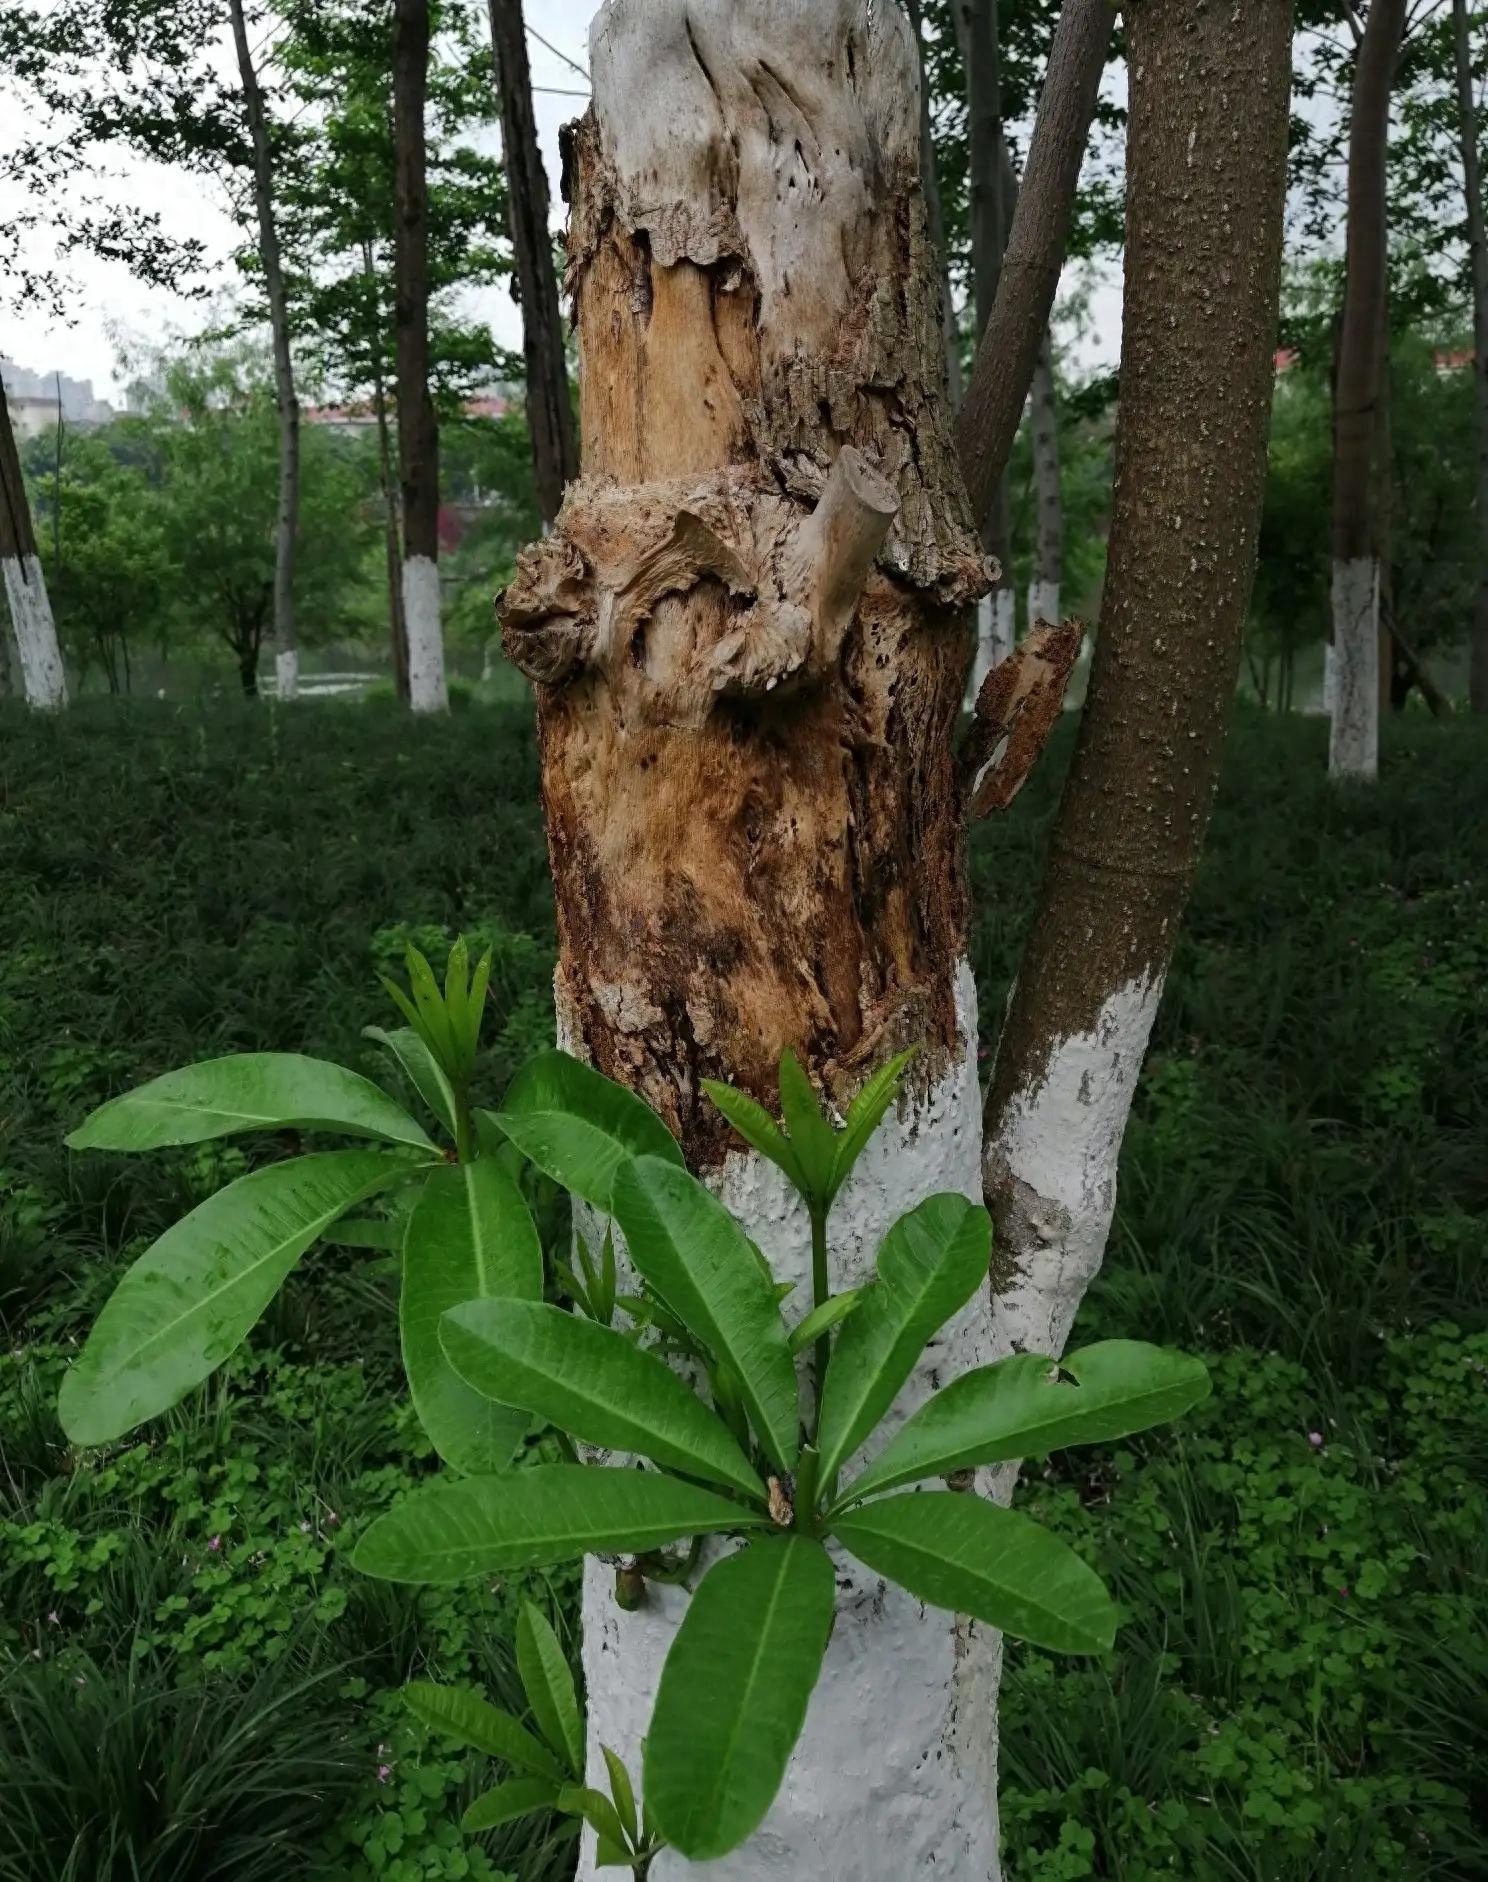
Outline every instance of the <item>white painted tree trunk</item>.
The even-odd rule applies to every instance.
[[[1040,623],[1059,625],[1061,621],[1061,585],[1058,581],[1036,580],[1029,584],[1028,595],[1028,626],[1030,630]]]
[[[977,641],[965,701],[966,708],[970,711],[988,674],[1012,652],[1016,643],[1016,606],[1014,593],[1010,587],[1000,586],[977,604]]]
[[[985,1882],[997,1876],[995,1680],[1000,1644],[839,1557],[838,1615],[822,1674],[781,1792],[762,1828],[736,1853],[706,1867],[710,1882],[816,1877],[852,1882],[900,1882],[933,1875],[937,1882]],[[929,1194],[953,1191],[981,1200],[975,992],[969,967],[959,977],[960,1052],[928,1093],[890,1113],[840,1198],[829,1225],[833,1291],[865,1281],[889,1224]],[[661,1667],[690,1597],[681,1589],[650,1584],[645,1608],[627,1614],[614,1601],[615,1568],[589,1558],[583,1576],[583,1657],[588,1696],[588,1782],[606,1788],[602,1744],[620,1753],[637,1774]],[[752,1154],[734,1154],[713,1185],[767,1256],[777,1277],[798,1282],[786,1312],[804,1313],[810,1297],[810,1232],[802,1209],[777,1168]],[[932,1345],[883,1434],[947,1379],[998,1355],[986,1299],[980,1295]],[[668,1853],[653,1868],[654,1882],[681,1882],[692,1866]],[[578,1871],[580,1882],[597,1882],[593,1833],[586,1830]]]
[[[65,671],[42,568],[36,555],[4,557],[4,581],[22,674],[25,697],[32,708],[57,711],[66,705],[68,696]]]
[[[1372,556],[1334,562],[1332,588],[1333,646],[1334,658],[1329,767],[1332,777],[1371,780],[1377,776],[1379,715],[1379,564]]]
[[[448,692],[445,672],[438,565],[431,557],[410,554],[403,562],[402,584],[408,655],[409,701],[413,712],[438,712],[448,710]]]
[[[275,661],[277,698],[282,701],[291,701],[297,699],[299,690],[299,672],[298,653],[295,647],[282,647],[276,652]]]

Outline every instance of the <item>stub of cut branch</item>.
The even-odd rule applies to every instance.
[[[874,562],[900,506],[897,493],[854,446],[847,445],[836,456],[816,508],[798,529],[783,559],[786,585],[809,599],[824,659],[834,662]]]
[[[1010,805],[1028,777],[1062,709],[1065,691],[1083,642],[1084,624],[1072,618],[1059,625],[1039,625],[985,678],[973,709],[973,720],[960,759],[969,820],[976,821]]]

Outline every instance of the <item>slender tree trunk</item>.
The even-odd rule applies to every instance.
[[[510,228],[516,267],[515,279],[523,317],[527,415],[532,444],[540,511],[547,525],[555,522],[567,483],[578,474],[578,456],[549,223],[548,186],[537,142],[521,0],[489,0],[490,26],[502,128]]]
[[[0,699],[11,698],[14,688],[12,669],[11,642],[11,632],[8,625],[9,613],[8,607],[6,616],[0,620]]]
[[[938,259],[941,302],[941,320],[945,352],[947,392],[952,412],[959,406],[963,391],[960,337],[953,298],[933,137],[930,89],[924,51],[923,10],[919,0],[906,0],[906,9],[915,30],[920,52],[921,153],[921,182],[925,203],[929,238]]]
[[[1373,480],[1376,410],[1383,367],[1383,311],[1387,280],[1386,177],[1390,103],[1408,0],[1372,0],[1356,59],[1349,146],[1346,284],[1336,369],[1332,544],[1333,703],[1331,716],[1330,773],[1336,777],[1375,778],[1378,765],[1380,571]]]
[[[394,469],[387,386],[383,368],[384,337],[380,319],[380,291],[370,239],[362,242],[363,273],[371,309],[371,374],[378,447],[379,481],[383,504],[386,576],[388,585],[390,643],[396,698],[403,704],[409,704],[407,636],[402,593],[401,523],[397,477]]]
[[[994,1216],[994,1305],[1001,1338],[1015,1347],[1058,1355],[1103,1252],[1114,1206],[1119,1146],[1211,807],[1253,582],[1261,513],[1277,319],[1290,81],[1291,0],[1144,0],[1130,11],[1125,298],[1115,490],[1108,568],[1089,699],[1056,823],[1038,907],[999,1043],[986,1108],[985,1190]]]
[[[1467,0],[1453,0],[1455,50],[1459,100],[1459,118],[1469,239],[1471,247],[1474,323],[1474,374],[1477,399],[1478,447],[1476,514],[1478,537],[1479,577],[1470,661],[1469,704],[1474,713],[1488,713],[1488,227],[1485,223],[1479,139]]]
[[[1005,471],[1026,401],[1042,336],[1047,328],[1064,259],[1073,204],[1114,21],[1113,0],[1064,0],[1054,40],[998,283],[997,299],[979,344],[967,394],[958,421],[958,446],[975,515],[986,515]]]
[[[4,392],[0,385],[0,564],[17,647],[26,699],[33,708],[52,711],[66,706],[68,696],[64,665],[35,541],[30,510]]]
[[[228,0],[244,106],[253,149],[254,197],[259,236],[259,254],[269,312],[279,430],[279,474],[274,593],[274,631],[277,692],[281,700],[294,700],[298,690],[298,652],[294,603],[294,576],[298,529],[300,465],[300,416],[290,346],[289,315],[274,208],[272,159],[262,97],[252,60],[242,0]]]
[[[524,553],[502,609],[507,652],[537,685],[545,806],[558,912],[560,1037],[656,1104],[785,1279],[810,1273],[808,1225],[773,1168],[739,1146],[700,1092],[703,1076],[727,1077],[772,1104],[778,1056],[788,1044],[839,1102],[895,1048],[919,1045],[917,1085],[833,1214],[834,1285],[866,1273],[888,1222],[931,1190],[977,1191],[976,1007],[966,963],[962,819],[952,744],[965,661],[962,621],[988,577],[959,481],[943,393],[936,263],[924,225],[915,37],[891,0],[820,0],[808,9],[759,0],[609,0],[591,31],[594,107],[572,138],[569,272],[576,289],[583,468],[555,533]],[[982,1882],[995,1871],[995,1807],[964,1629],[841,1562],[844,1598],[803,1741],[765,1827],[741,1852],[709,1867],[720,1882],[772,1874]],[[591,1770],[598,1778],[602,1742],[634,1759],[686,1594],[659,1587],[635,1615],[615,1606],[612,1570],[590,1563],[583,1588]],[[983,1352],[988,1316],[980,1302],[951,1329],[917,1381]],[[585,1832],[578,1875],[595,1876],[593,1833]],[[692,1873],[664,1854],[653,1882]]]
[[[1030,400],[1030,426],[1035,504],[1035,534],[1032,575],[1028,601],[1029,628],[1043,622],[1058,624],[1061,619],[1063,516],[1057,405],[1050,336],[1046,328],[1034,370]]]
[[[429,383],[427,213],[424,122],[430,25],[428,0],[394,0],[393,69],[395,172],[395,323],[398,436],[404,541],[402,585],[410,705],[416,713],[448,710],[438,571],[438,431]]]

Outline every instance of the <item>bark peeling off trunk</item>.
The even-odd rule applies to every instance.
[[[552,535],[526,552],[501,606],[506,649],[538,686],[546,810],[559,909],[559,1003],[584,1051],[662,1110],[696,1163],[717,1163],[729,1137],[700,1092],[701,1076],[723,1075],[768,1099],[781,1049],[793,1045],[830,1090],[847,1091],[890,1049],[924,1044],[927,1080],[955,1046],[954,976],[965,920],[960,821],[950,747],[966,660],[964,613],[993,575],[972,530],[942,399],[937,281],[918,180],[919,112],[915,40],[896,6],[846,0],[803,11],[782,1],[610,0],[593,27],[594,110],[566,138],[566,190],[573,200],[567,278],[578,324],[584,465]]]

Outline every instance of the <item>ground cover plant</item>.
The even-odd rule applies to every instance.
[[[402,1393],[394,1283],[384,1250],[337,1248],[293,1276],[249,1345],[204,1391],[115,1448],[74,1460],[52,1413],[60,1373],[129,1259],[223,1181],[303,1148],[278,1135],[133,1158],[69,1155],[61,1141],[96,1104],[179,1063],[227,1052],[294,1048],[382,1078],[387,1056],[361,1029],[384,1021],[372,970],[393,971],[410,940],[436,954],[461,930],[493,949],[493,1024],[479,1074],[493,1092],[550,1036],[551,920],[525,715],[473,708],[440,727],[411,726],[377,707],[197,719],[147,705],[51,725],[6,714],[0,746],[0,1306],[7,1334],[0,1374],[0,1757],[20,1775],[0,1840],[0,1876],[312,1874],[338,1877],[562,1874],[570,1846],[547,1816],[464,1837],[457,1822],[491,1771],[401,1704],[407,1679],[458,1683],[521,1715],[513,1639],[523,1598],[565,1633],[571,1583],[563,1573],[410,1591],[352,1574],[355,1534],[435,1465]],[[1485,1858],[1488,1674],[1480,1649],[1488,1386],[1482,1260],[1488,755],[1471,728],[1405,724],[1372,798],[1327,792],[1318,726],[1243,719],[1127,1146],[1112,1254],[1074,1339],[1152,1338],[1208,1356],[1216,1393],[1174,1436],[1058,1456],[1031,1470],[1021,1507],[1063,1532],[1113,1589],[1124,1616],[1119,1663],[1066,1665],[1015,1648],[1003,1732],[1009,1870],[1018,1876],[1472,1876]],[[1026,916],[1006,887],[1027,880],[1057,784],[1057,761],[977,841],[977,967],[991,1034]],[[124,1775],[153,1759],[155,1813],[131,1814]],[[564,1217],[550,1183],[531,1195],[550,1254]],[[244,1767],[283,1813],[266,1824],[242,1802]]]

